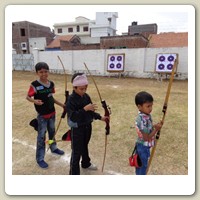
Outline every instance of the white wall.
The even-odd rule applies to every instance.
[[[182,48],[145,48],[123,49],[114,49],[92,50],[86,50],[64,51],[42,51],[34,50],[33,55],[34,53],[34,62],[35,64],[40,61],[46,62],[49,64],[51,71],[58,73],[63,73],[62,67],[57,57],[59,55],[68,73],[72,73],[80,71],[85,72],[84,61],[93,74],[96,75],[108,76],[111,74],[107,72],[107,60],[108,54],[118,54],[125,53],[125,69],[122,74],[125,76],[147,78],[145,77],[154,78],[158,74],[155,73],[156,57],[157,53],[178,53],[179,57],[179,62],[177,72],[177,79],[187,79],[188,75],[188,50],[187,46]]]
[[[96,12],[96,20],[95,22],[91,22],[90,25],[91,33],[91,37],[99,37],[108,36],[108,33],[111,37],[112,36],[116,35],[116,18],[118,17],[118,13],[116,12]],[[107,20],[109,19],[107,18],[111,18],[111,22]]]
[[[45,50],[46,45],[47,47],[46,38],[44,37],[39,37],[37,38],[29,38],[29,50],[31,54],[33,49],[33,48],[37,48],[41,50]]]
[[[87,38],[87,36],[81,37],[83,36],[79,36],[81,40],[81,44],[93,44],[100,43],[100,37],[92,37],[88,36]]]

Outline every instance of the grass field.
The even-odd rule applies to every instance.
[[[152,114],[154,122],[159,121],[162,117],[162,109],[168,85],[168,80],[164,80],[160,82],[154,79],[118,78],[110,77],[94,77],[100,91],[102,98],[106,100],[111,109],[111,125],[110,135],[108,135],[108,139],[106,159],[103,174],[118,174],[131,175],[135,174],[134,168],[129,166],[128,159],[132,151],[136,137],[136,133],[134,128],[134,121],[137,114],[137,110],[134,101],[134,97],[137,92],[144,90],[150,92],[154,98],[154,104]],[[67,175],[69,172],[69,162],[71,150],[70,142],[59,142],[57,146],[65,151],[65,155],[60,157],[53,155],[48,151],[45,158],[49,165],[48,170],[43,170],[38,167],[35,161],[35,155],[36,133],[28,124],[36,115],[33,105],[25,99],[30,83],[37,78],[35,72],[27,72],[13,71],[13,80],[12,84],[13,90],[12,95],[12,147],[13,175],[23,175],[27,174],[32,175],[44,174],[53,175]],[[149,174],[156,175],[188,175],[188,82],[175,80],[172,85],[165,122],[161,130],[161,134],[151,166],[149,170]],[[102,174],[101,169],[103,159],[105,138],[104,122],[96,120],[93,124],[93,132],[89,147],[90,151],[90,156],[93,162],[98,165],[99,170],[96,172],[81,171],[81,174]],[[50,74],[49,79],[54,81],[56,89],[54,97],[60,101],[64,102],[64,75],[60,74]],[[89,78],[89,86],[87,92],[91,97],[93,102],[98,105],[98,112],[104,115],[97,92],[91,78]],[[68,129],[65,117],[62,121],[56,137],[58,141],[62,136]],[[61,108],[56,106],[57,114],[56,125],[58,122],[62,112]],[[68,89],[71,94],[72,88],[70,81],[72,76],[68,76]]]

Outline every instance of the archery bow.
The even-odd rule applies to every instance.
[[[164,122],[166,114],[168,103],[168,101],[169,97],[172,84],[174,77],[175,71],[177,68],[178,63],[178,59],[176,57],[171,74],[170,80],[169,82],[167,91],[163,107],[162,112],[163,112],[163,116],[161,122],[163,125],[164,123]],[[147,168],[146,173],[147,174],[153,158],[156,148],[158,141],[160,137],[160,133],[161,129],[156,133],[155,144],[154,148],[153,146],[152,149],[151,154],[148,164]]]
[[[69,93],[69,91],[67,89],[67,77],[64,65],[60,57],[58,56],[57,56],[62,66],[64,72],[65,84],[65,100],[64,104],[66,105],[68,99]],[[55,136],[57,133],[61,123],[62,119],[65,118],[66,114],[66,109],[65,107],[61,116],[57,127],[53,137],[52,140],[50,140],[48,141],[49,145],[50,145],[55,142],[56,142],[55,140]],[[61,141],[63,141],[62,139]]]
[[[102,100],[102,98],[100,94],[99,90],[95,81],[93,77],[86,64],[84,62],[85,67],[87,70],[89,74],[92,79],[98,93],[98,95],[100,99],[102,106],[104,109],[104,116],[105,116],[109,117],[111,113],[111,111],[108,105],[107,105],[105,100]],[[105,161],[106,154],[107,144],[107,135],[109,135],[110,131],[110,120],[106,120],[105,135],[105,146],[104,155],[102,167],[102,172],[103,172]]]

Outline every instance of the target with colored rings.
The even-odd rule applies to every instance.
[[[117,59],[117,61],[121,61],[122,60],[122,56],[118,56]]]
[[[165,65],[163,64],[159,64],[158,67],[161,71],[162,70],[165,68]]]
[[[172,62],[173,60],[174,62],[174,56],[170,55],[168,58],[168,61]]]
[[[114,61],[115,59],[114,55],[113,57],[112,55],[110,58],[111,61]]]
[[[119,63],[115,66],[119,69],[120,69],[122,65],[120,64],[122,63]]]
[[[156,67],[155,71],[160,73],[164,72],[162,73],[170,73],[172,71],[174,64],[175,60],[178,59],[178,54],[174,53],[160,53],[156,55]]]
[[[119,72],[124,71],[124,66],[125,54],[121,53],[123,54],[109,54],[108,56],[107,63],[108,61],[107,66],[107,71],[110,72]]]
[[[168,64],[167,67],[168,70],[172,70],[173,66],[172,64]]]
[[[112,62],[110,65],[110,68],[114,68],[115,66]]]
[[[163,62],[164,60],[165,62],[165,57],[164,56],[160,56],[159,59],[159,61]]]

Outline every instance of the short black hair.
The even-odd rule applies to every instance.
[[[35,68],[36,72],[42,69],[50,70],[49,69],[49,67],[47,63],[43,62],[38,62],[35,66]]]
[[[80,76],[84,74],[85,73],[76,73],[72,76],[71,81],[72,84],[73,82],[73,80],[78,76]]]
[[[144,105],[142,104],[149,102],[153,102],[153,96],[147,92],[143,91],[142,91],[138,93],[137,93],[135,97],[135,102],[136,106],[140,105]]]

